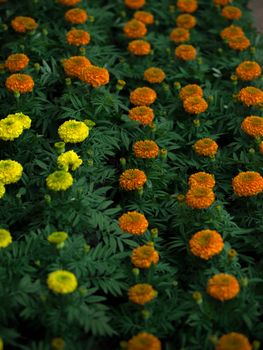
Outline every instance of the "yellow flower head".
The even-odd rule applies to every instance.
[[[17,162],[12,160],[0,160],[0,182],[2,182],[5,186],[5,184],[9,184],[18,182],[22,176],[23,168],[20,163]]]
[[[10,116],[8,116],[8,117],[1,120],[0,121],[0,139],[4,140],[5,141],[12,141],[20,136],[23,132],[23,125],[17,119]]]
[[[65,167],[72,170],[73,171],[80,167],[80,166],[83,162],[79,157],[75,151],[71,150],[61,154],[57,159],[57,162],[58,166],[63,167]]]
[[[0,227],[0,249],[3,248],[4,248],[11,244],[12,240],[12,237],[9,231],[4,229],[1,229]]]
[[[49,274],[47,280],[48,288],[54,292],[56,293],[63,294],[68,294],[73,292],[76,290],[78,283],[76,276],[71,272],[63,270],[58,270]]]
[[[89,129],[87,125],[83,122],[74,120],[70,120],[65,122],[59,127],[58,132],[60,138],[66,143],[77,143],[82,142],[88,137],[89,133]]]
[[[46,182],[47,186],[50,190],[57,191],[64,191],[71,187],[73,183],[73,179],[72,175],[68,172],[62,170],[60,171],[56,171],[48,176],[46,179]]]
[[[11,117],[18,121],[22,124],[24,130],[25,129],[29,129],[31,126],[31,121],[30,117],[26,115],[21,112],[18,113],[13,114],[9,114],[7,117],[7,118]]]
[[[1,199],[4,195],[6,190],[5,191],[5,187],[3,183],[1,181],[0,184],[0,197]]]
[[[66,232],[60,231],[62,232],[54,232],[49,235],[47,239],[50,243],[55,244],[55,245],[63,243],[68,237],[68,234]]]

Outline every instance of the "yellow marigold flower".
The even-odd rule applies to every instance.
[[[65,341],[61,338],[53,338],[51,342],[52,349],[57,350],[64,350],[65,348]]]
[[[11,72],[16,72],[21,70],[28,66],[29,60],[28,56],[27,56],[24,54],[13,54],[9,55],[5,62],[5,67]]]
[[[5,188],[4,184],[1,182],[0,183],[0,198],[3,198],[5,194],[6,191]]]
[[[135,9],[136,10],[144,6],[145,4],[145,0],[124,0],[125,5],[129,8],[131,9]]]
[[[64,191],[71,187],[73,183],[73,179],[72,175],[68,172],[62,170],[60,171],[56,171],[51,174],[46,178],[46,182],[47,186],[50,190],[57,191]]]
[[[237,296],[240,290],[240,286],[238,281],[234,276],[227,274],[221,273],[215,275],[208,280],[207,289],[207,293],[212,297],[218,300],[223,301],[231,300]]]
[[[185,29],[186,28],[182,28],[178,27],[180,28],[174,28],[170,34],[169,39],[170,37],[170,40],[176,43],[179,43],[187,41],[190,39],[190,34],[189,30]]]
[[[23,132],[23,126],[21,122],[17,119],[10,116],[1,120],[0,121],[0,139],[4,140],[5,141],[12,141],[20,136]]]
[[[237,20],[241,18],[242,14],[241,10],[237,7],[233,6],[225,6],[222,11],[221,14],[221,15],[227,19],[232,20]]]
[[[217,231],[207,229],[198,232],[194,234],[189,242],[190,250],[194,255],[199,257],[205,260],[207,260],[218,254],[223,250],[224,246],[223,240],[221,236]]]
[[[11,118],[16,120],[20,122],[22,125],[24,130],[25,129],[29,129],[31,126],[31,121],[30,117],[26,115],[21,112],[13,114],[9,114],[7,117],[7,118]]]
[[[238,96],[239,100],[245,104],[247,106],[251,106],[258,105],[262,103],[263,103],[263,91],[260,89],[256,88],[252,86],[247,86],[249,87],[242,88],[239,93]]]
[[[30,76],[26,74],[13,74],[7,78],[5,84],[6,88],[10,91],[14,92],[18,92],[21,94],[27,93],[32,91],[34,86],[34,82],[31,76]]]
[[[185,61],[195,60],[197,53],[195,48],[191,45],[180,44],[175,50],[175,53],[176,57]]]
[[[74,292],[76,289],[78,284],[76,276],[72,273],[68,271],[62,270],[58,270],[53,272],[48,275],[47,283],[49,289],[56,293],[63,294],[68,294]]]
[[[70,45],[77,46],[85,45],[89,44],[90,40],[90,34],[86,31],[79,29],[73,28],[66,34],[67,41]]]
[[[11,26],[16,32],[23,33],[33,31],[37,28],[38,25],[33,18],[30,17],[18,16],[11,21]]]
[[[68,10],[65,14],[65,18],[69,23],[74,24],[84,24],[87,20],[88,16],[86,11],[80,8],[75,8]]]
[[[146,231],[148,227],[148,222],[144,215],[139,213],[135,211],[131,211],[133,212],[128,212],[122,215],[119,219],[119,225],[122,230],[128,233],[136,235],[143,235]]]
[[[137,284],[129,288],[128,292],[128,296],[130,301],[136,304],[143,305],[148,302],[152,301],[157,295],[157,293],[150,284]]]
[[[123,29],[124,30],[124,34],[129,38],[134,38],[132,39],[140,38],[145,36],[147,32],[147,29],[144,23],[136,19],[132,19],[126,23]]]
[[[157,96],[156,92],[152,89],[147,87],[140,87],[142,88],[137,88],[130,93],[130,101],[133,105],[138,106],[148,106],[155,102]]]
[[[147,178],[144,172],[138,169],[128,169],[122,173],[119,179],[120,187],[125,190],[127,191],[136,190],[140,189],[146,183],[147,179]]]
[[[4,248],[11,244],[12,242],[12,237],[9,231],[4,229],[1,229],[0,227],[0,249]]]
[[[200,187],[191,187],[188,191],[186,195],[186,204],[190,207],[194,209],[205,209],[211,206],[215,200],[215,195],[211,189],[210,188]]]
[[[259,64],[257,62],[253,61],[243,61],[243,62],[239,64],[239,65],[236,69],[236,74],[238,77],[240,79],[244,81],[250,81],[260,77],[261,73],[261,68]]]
[[[58,156],[57,161],[58,166],[63,167],[65,167],[73,171],[80,167],[80,166],[83,162],[80,158],[77,153],[72,150],[70,150]]]
[[[134,266],[138,268],[144,269],[148,269],[153,264],[157,264],[159,260],[159,255],[152,245],[147,244],[136,248],[132,251],[131,261]]]
[[[195,84],[189,84],[181,88],[181,89],[179,93],[179,98],[183,101],[187,99],[189,97],[195,96],[199,96],[202,97],[203,95],[203,91],[201,87],[199,85]]]
[[[159,68],[154,67],[150,67],[144,71],[144,79],[150,83],[160,83],[164,80],[166,76],[163,70]]]
[[[147,25],[153,24],[154,22],[154,15],[153,17],[152,13],[144,11],[136,11],[134,14],[134,18],[138,20]]]
[[[259,151],[262,155],[263,153],[263,141],[261,141],[259,145]]]
[[[216,350],[252,350],[252,346],[251,346],[247,337],[242,334],[233,332],[231,332],[220,337],[220,338],[216,345]]]
[[[145,159],[154,158],[158,157],[159,149],[158,145],[153,141],[151,140],[146,140],[144,141],[138,141],[134,143],[133,147],[133,151],[136,157]]]
[[[128,342],[128,346],[127,350],[161,350],[161,343],[159,339],[151,334],[144,332],[142,332],[132,337]]]
[[[214,0],[214,4],[216,5],[220,5],[223,6],[227,5],[233,1],[231,0]]]
[[[63,63],[63,67],[65,72],[67,76],[71,77],[75,77],[79,78],[81,74],[82,71],[87,68],[92,64],[90,62],[86,57],[82,56],[73,56],[68,59],[66,59]]]
[[[201,97],[197,95],[196,95],[186,98],[183,102],[183,104],[185,111],[191,114],[199,114],[204,112],[207,110],[208,106],[207,102]]]
[[[240,172],[237,176],[233,178],[232,183],[233,189],[235,194],[240,197],[243,196],[247,197],[250,196],[254,196],[262,192],[263,190],[263,177],[257,172],[251,171],[247,171],[245,172]]]
[[[144,40],[134,40],[130,42],[128,46],[128,51],[133,54],[139,56],[144,56],[149,54],[151,50],[151,46],[150,43]]]
[[[213,189],[215,185],[215,182],[214,175],[204,172],[199,172],[192,174],[189,178],[188,183],[189,187],[203,187],[211,189]]]
[[[244,35],[244,33],[241,27],[233,25],[230,25],[230,26],[223,29],[220,34],[221,38],[227,40],[234,39],[232,38],[239,36],[237,37]]]
[[[176,23],[177,27],[183,28],[186,29],[192,29],[196,24],[196,18],[193,16],[189,14],[182,14],[176,17]]]
[[[263,137],[263,118],[258,116],[248,116],[242,121],[241,128],[246,134],[252,137],[259,138],[259,137]]]
[[[148,125],[153,122],[154,117],[154,113],[152,109],[146,106],[138,106],[140,107],[135,107],[129,110],[129,118],[133,120],[137,121],[144,125]]]
[[[198,7],[198,4],[196,0],[178,0],[177,2],[177,6],[180,11],[187,13],[192,13],[196,11]]]
[[[59,127],[58,132],[60,138],[66,143],[77,143],[82,142],[88,137],[89,133],[89,129],[87,125],[83,122],[74,120],[70,120],[65,122]]]
[[[84,69],[81,73],[79,77],[81,80],[95,88],[105,85],[109,83],[109,73],[107,69],[91,65],[90,66]]]
[[[50,243],[57,245],[62,243],[68,238],[68,234],[67,233],[62,231],[57,231],[59,232],[54,232],[49,235],[47,239]]]
[[[204,138],[195,142],[195,143],[193,146],[193,148],[196,154],[200,156],[207,156],[212,157],[216,154],[218,149],[218,145],[215,141],[210,138]]]
[[[235,50],[242,51],[246,49],[250,46],[250,41],[246,36],[242,35],[241,35],[230,39],[228,39],[228,43],[229,47]]]
[[[76,5],[76,4],[81,2],[81,0],[58,0],[58,3],[66,6],[72,6]]]
[[[23,170],[23,166],[22,168],[21,164],[16,161],[10,160],[0,160],[0,182],[4,184],[4,185],[18,182],[22,176]]]

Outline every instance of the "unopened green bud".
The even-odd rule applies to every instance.
[[[57,154],[61,154],[65,152],[65,143],[63,142],[56,142],[54,145],[55,149]]]
[[[90,128],[88,129],[92,129],[96,124],[95,122],[89,119],[85,119],[87,120],[84,120],[84,123]]]
[[[3,31],[7,31],[8,30],[8,26],[6,24],[2,24],[1,27]]]
[[[89,166],[93,166],[94,162],[93,163],[93,159],[88,159],[87,162],[88,167]]]
[[[21,98],[20,97],[20,93],[18,91],[14,91],[14,97],[17,99]]]
[[[44,197],[45,202],[48,204],[50,204],[52,200],[50,195],[46,194]]]
[[[84,247],[85,254],[86,253],[88,253],[90,251],[91,247],[89,244],[85,244]]]
[[[47,36],[48,34],[48,30],[45,28],[43,28],[42,31],[43,35]]]
[[[167,149],[161,149],[160,151],[160,155],[163,160],[166,160],[167,159],[167,155],[168,153]]]
[[[194,119],[193,122],[196,127],[199,127],[200,125],[200,120],[198,119]]]
[[[142,310],[142,315],[145,320],[149,319],[151,315],[151,312],[148,310]]]
[[[125,168],[126,164],[126,159],[123,157],[122,156],[119,160],[122,167]]]
[[[249,151],[250,154],[255,154],[255,149],[254,148],[250,148]]]
[[[79,51],[82,56],[84,56],[86,54],[86,50],[85,47],[80,47]]]
[[[137,277],[140,273],[140,270],[137,268],[133,268],[132,271],[133,275]]]
[[[157,238],[158,236],[158,228],[155,228],[151,229],[150,233],[151,231],[151,237],[153,238]]]
[[[196,291],[194,292],[193,292],[192,296],[196,303],[200,305],[203,301],[202,296],[202,294],[200,292]]]
[[[70,86],[72,83],[71,78],[67,77],[65,80],[65,82],[66,86]]]
[[[118,80],[116,85],[116,89],[120,91],[121,90],[123,89],[126,84],[127,83],[123,80]]]
[[[259,350],[261,345],[261,342],[257,340],[254,340],[252,344],[253,348],[253,350]]]
[[[243,287],[247,287],[249,283],[249,279],[247,277],[243,277],[241,280],[241,285],[242,283]]]
[[[81,286],[78,290],[81,295],[83,296],[87,295],[88,291],[86,287]]]
[[[216,345],[218,342],[218,337],[216,335],[212,335],[209,337],[209,341],[214,345]]]
[[[139,187],[137,190],[137,191],[140,197],[141,196],[142,196],[144,192],[144,191],[143,187]]]

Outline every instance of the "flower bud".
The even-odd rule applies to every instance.
[[[89,128],[90,130],[97,124],[95,122],[89,119],[85,119],[84,122]]]
[[[82,286],[78,289],[78,290],[81,296],[83,296],[87,295],[88,291],[86,287]]]
[[[80,53],[83,57],[86,53],[86,48],[84,47],[80,47],[79,50]]]
[[[142,315],[145,320],[146,320],[150,318],[151,314],[149,310],[144,309],[143,311],[142,309]]]
[[[44,197],[44,199],[46,203],[46,204],[50,204],[52,200],[50,195],[46,194]]]
[[[48,34],[48,30],[45,28],[43,28],[42,31],[43,35],[47,36]]]
[[[39,71],[41,67],[39,63],[35,63],[34,66],[35,71],[38,72]]]
[[[93,166],[93,162],[94,164],[93,159],[88,159],[87,162],[88,167],[89,166]]]
[[[60,155],[61,154],[65,152],[65,143],[63,142],[56,142],[54,145],[56,152],[56,153]]]
[[[141,271],[137,268],[133,268],[132,271],[132,272],[135,277],[139,276],[140,272]]]
[[[167,155],[168,153],[167,149],[161,149],[160,151],[160,155],[163,160],[166,160],[167,159]]]
[[[197,62],[200,66],[203,62],[203,61],[201,57],[200,57],[198,59],[197,57]]]
[[[95,19],[94,20],[94,16],[88,16],[88,20],[92,23],[93,23]]]
[[[20,97],[20,93],[18,91],[14,91],[14,97],[17,99],[21,98]]]
[[[121,90],[123,89],[126,84],[127,83],[123,80],[118,80],[116,85],[116,89],[120,91]]]
[[[126,159],[123,157],[122,156],[119,160],[122,167],[125,168],[126,164]]]
[[[241,283],[243,287],[247,287],[249,283],[249,279],[247,277],[243,277],[241,280]]]
[[[8,26],[6,24],[2,24],[1,27],[3,31],[7,31],[8,30]]]
[[[144,192],[143,187],[139,187],[137,190],[137,194],[138,193],[140,197],[142,196]]]
[[[67,77],[65,80],[65,82],[66,86],[70,86],[72,83],[71,78]]]
[[[84,248],[84,252],[87,253],[90,251],[91,247],[90,245],[86,244],[85,244],[83,248]]]
[[[177,90],[181,89],[181,85],[180,82],[176,82],[178,81],[174,82],[174,86]]]
[[[200,125],[200,120],[198,119],[194,119],[193,122],[196,127],[199,127]]]
[[[192,296],[195,302],[200,305],[203,301],[202,296],[202,294],[200,292],[196,291],[194,292],[193,292]]]
[[[252,344],[253,348],[253,350],[259,350],[261,345],[261,342],[257,340],[254,340]]]
[[[254,153],[255,155],[255,149],[254,148],[250,148],[249,151],[249,153],[253,155]]]
[[[218,337],[216,335],[212,335],[209,337],[209,341],[214,345],[216,345],[218,342]]]
[[[184,202],[185,200],[185,195],[183,194],[178,194],[176,197],[177,201],[180,202]]]
[[[237,255],[237,251],[234,249],[230,249],[227,254],[228,260],[232,261]]]
[[[155,228],[151,229],[150,233],[151,231],[151,236],[153,239],[158,237],[158,228]]]
[[[152,132],[155,132],[157,128],[155,123],[151,123],[148,125]]]

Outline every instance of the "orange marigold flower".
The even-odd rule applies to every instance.
[[[107,69],[91,65],[90,65],[81,72],[80,77],[81,80],[95,88],[98,87],[105,85],[109,83],[109,73]]]
[[[148,222],[144,215],[139,213],[135,211],[131,211],[133,212],[128,212],[122,215],[119,219],[119,225],[122,230],[128,233],[135,235],[143,235],[146,231],[148,227]]]
[[[247,337],[242,334],[233,332],[221,336],[216,345],[216,350],[252,350],[252,346],[251,346]]]
[[[75,77],[79,78],[80,75],[82,71],[91,65],[90,61],[85,57],[83,56],[73,56],[68,59],[65,60],[63,64],[64,70],[67,76],[71,77]]]
[[[77,46],[85,45],[89,44],[90,40],[90,34],[87,32],[83,30],[73,28],[66,34],[67,41],[70,45]]]
[[[197,53],[195,48],[191,45],[180,44],[175,50],[175,53],[176,57],[185,61],[195,60]]]
[[[128,46],[128,51],[134,54],[135,55],[140,56],[144,56],[149,54],[151,50],[151,46],[150,43],[144,40],[134,40],[130,42]]]
[[[146,141],[138,141],[134,143],[133,147],[133,151],[136,157],[145,159],[154,158],[158,157],[159,149],[158,145],[153,141],[149,140],[144,140]]]
[[[143,37],[146,35],[147,31],[147,29],[144,23],[136,19],[132,19],[125,24],[124,29],[123,29],[126,36],[130,38],[134,38],[134,39]]]
[[[233,25],[230,25],[222,30],[220,34],[221,38],[227,40],[231,39],[237,36],[241,36],[245,34],[244,33],[241,27]]]
[[[128,346],[127,350],[161,350],[161,343],[159,339],[151,334],[144,332],[142,332],[132,337],[128,342]]]
[[[145,183],[147,180],[147,178],[144,172],[138,169],[128,169],[122,173],[119,179],[120,187],[125,190],[127,191],[136,190],[140,189]]]
[[[247,135],[251,136],[256,138],[263,137],[263,118],[258,116],[248,116],[242,121],[241,128]]]
[[[17,32],[22,33],[33,31],[38,27],[38,25],[34,19],[30,17],[18,16],[11,21],[11,25],[13,29]]]
[[[215,195],[211,189],[203,187],[191,187],[188,191],[186,195],[186,204],[190,207],[194,209],[203,209],[207,208],[211,206],[215,200]]]
[[[259,145],[259,151],[262,155],[263,153],[263,141],[261,141]]]
[[[177,5],[178,9],[182,11],[182,12],[191,13],[195,12],[197,10],[198,6],[198,4],[196,0],[178,0],[177,3]]]
[[[207,288],[207,293],[212,297],[216,299],[221,301],[225,301],[230,300],[236,297],[240,290],[239,282],[238,281],[234,276],[227,274],[222,273],[214,275],[212,278],[211,277],[208,281]]]
[[[213,189],[215,185],[215,182],[214,175],[204,172],[198,172],[193,174],[189,177],[188,184],[190,188],[193,187],[203,187],[211,189]]]
[[[208,106],[207,102],[201,97],[197,95],[196,95],[186,98],[183,102],[183,104],[185,111],[191,114],[199,114],[204,112],[207,110]]]
[[[76,4],[81,2],[81,0],[58,0],[58,3],[66,6],[72,6],[76,5]]]
[[[179,98],[184,101],[186,99],[189,97],[194,96],[198,96],[202,97],[203,95],[203,91],[201,87],[199,85],[195,84],[189,84],[181,88],[181,89],[179,93]]]
[[[259,64],[257,62],[253,61],[243,61],[243,62],[239,64],[239,65],[236,69],[236,74],[238,77],[240,79],[244,81],[249,81],[253,80],[257,78],[261,75],[261,68]]]
[[[144,71],[144,79],[150,83],[160,83],[164,80],[166,76],[163,70],[159,68],[151,67]]]
[[[11,72],[16,72],[21,70],[27,67],[29,60],[28,56],[24,54],[12,54],[10,55],[9,55],[5,62],[5,67]]]
[[[225,6],[222,11],[221,14],[221,15],[227,19],[232,20],[237,20],[241,18],[242,14],[241,10],[237,7],[233,6]]]
[[[228,43],[229,47],[235,50],[242,51],[246,49],[250,46],[250,40],[246,37],[247,36],[241,35],[228,40]]]
[[[153,17],[152,13],[144,11],[136,11],[134,14],[134,18],[138,20],[147,25],[153,24],[154,22],[154,15]]]
[[[144,6],[145,4],[145,0],[124,0],[125,5],[129,8],[131,9],[135,9],[136,10]]]
[[[244,197],[255,196],[263,191],[263,177],[257,172],[251,171],[247,171],[245,172],[240,172],[237,176],[233,178],[232,183],[233,188],[235,195]]]
[[[157,295],[157,293],[150,284],[145,284],[137,284],[133,286],[128,289],[128,296],[130,301],[136,304],[143,305],[148,302],[152,301]]]
[[[86,11],[80,8],[75,8],[68,10],[65,14],[65,18],[69,23],[76,24],[84,24],[87,20],[88,16]]]
[[[146,106],[138,106],[140,107],[135,107],[129,110],[129,118],[133,120],[137,121],[144,125],[148,125],[153,122],[154,117],[154,113],[152,109]]]
[[[238,95],[239,100],[245,104],[246,106],[250,106],[257,105],[263,103],[263,91],[259,89],[252,86],[250,86],[241,89]]]
[[[193,16],[189,14],[182,14],[178,16],[177,15],[176,21],[176,25],[181,28],[188,29],[192,29],[196,24],[196,18]]]
[[[184,28],[174,28],[170,34],[170,40],[173,41],[177,43],[185,42],[185,41],[189,40],[190,36],[190,31]]]
[[[7,78],[5,84],[6,88],[10,91],[14,92],[18,92],[21,94],[27,93],[32,91],[34,86],[34,82],[31,76],[26,74],[13,74]]]
[[[154,249],[154,246],[150,244],[148,244],[135,248],[132,252],[131,261],[134,266],[138,268],[144,269],[148,269],[153,264],[157,264],[159,260],[159,256],[158,252]]]
[[[218,145],[215,141],[210,138],[204,138],[195,142],[195,143],[193,146],[193,148],[197,155],[202,156],[207,156],[212,157],[216,154],[218,149]]]
[[[147,87],[140,87],[142,88],[137,88],[130,93],[130,101],[133,105],[138,106],[147,106],[152,104],[156,100],[157,96],[156,92],[152,89]]]
[[[192,253],[193,254],[203,259],[207,260],[218,254],[223,250],[224,246],[223,240],[221,236],[217,231],[207,229],[198,232],[194,234],[189,242],[190,249]]]

